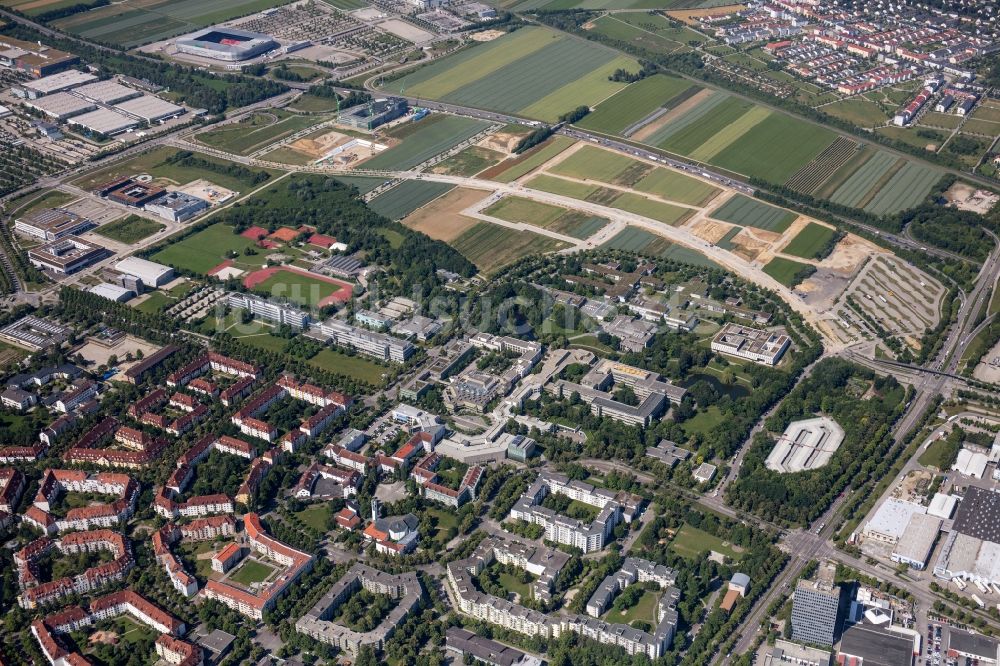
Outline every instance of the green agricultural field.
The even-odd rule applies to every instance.
[[[885,185],[881,187],[868,204],[864,207],[864,211],[877,215],[892,214],[919,205],[942,176],[941,172],[931,167],[908,161]]]
[[[529,254],[538,254],[561,250],[567,247],[566,243],[527,231],[516,231],[486,222],[482,222],[469,229],[449,244],[471,261],[484,273],[489,275],[494,273],[501,268]]]
[[[480,146],[472,146],[444,160],[433,168],[433,172],[462,176],[472,176],[496,164],[505,157],[503,153]]]
[[[703,162],[712,162],[714,158],[770,117],[771,113],[767,108],[755,106],[750,108],[747,112],[712,136],[689,154],[692,159]]]
[[[731,96],[721,91],[712,91],[707,95],[695,106],[679,117],[675,117],[644,139],[645,143],[662,148],[666,142],[676,135],[683,132],[689,126],[695,125],[712,114],[720,107],[724,110],[731,105],[736,104]],[[741,112],[738,108],[734,117],[738,117]]]
[[[878,151],[843,182],[829,198],[834,203],[855,208],[864,199],[875,183],[897,163],[898,159],[893,155],[884,151]]]
[[[246,586],[265,581],[275,572],[275,568],[258,560],[254,560],[248,559],[233,573],[229,577],[230,581]]]
[[[595,110],[583,119],[578,125],[584,128],[612,134],[620,133],[649,115],[668,101],[691,86],[688,81],[661,74],[657,74],[634,83],[598,105]]]
[[[565,208],[513,196],[507,196],[485,209],[483,213],[509,222],[534,224],[541,227],[545,227],[552,223],[566,212]]]
[[[344,184],[355,187],[359,194],[364,194],[373,190],[383,183],[385,179],[360,176],[339,176],[334,179]]]
[[[129,48],[180,34],[284,4],[286,0],[176,0],[124,0],[108,6],[72,15],[55,21],[53,25],[64,31],[94,41]]]
[[[719,247],[726,250],[731,251],[736,248],[736,244],[731,241],[742,231],[742,227],[738,226],[735,226],[727,232],[716,244]]]
[[[666,252],[674,246],[669,241],[662,237],[651,233],[641,228],[629,226],[617,234],[603,245],[604,248],[624,250],[656,257],[663,257]]]
[[[241,254],[246,248],[255,246],[253,241],[233,233],[233,227],[221,224],[214,224],[182,240],[172,243],[151,256],[149,260],[200,274],[204,274],[225,260],[229,251]],[[258,258],[257,264],[263,263],[262,259]]]
[[[420,69],[384,87],[389,90],[461,105],[519,114],[549,122],[555,121],[558,116],[583,104],[596,104],[623,88],[626,84],[609,81],[609,76],[618,68],[634,70],[639,67],[633,60],[545,28],[528,26],[483,45],[474,46]]]
[[[779,282],[790,288],[795,287],[801,280],[801,271],[810,267],[810,265],[798,262],[781,257],[776,257],[763,267],[763,271]]]
[[[551,138],[515,159],[502,163],[495,168],[497,173],[493,174],[494,169],[489,170],[491,179],[504,183],[510,183],[529,173],[558,155],[574,143],[573,139],[560,135]]]
[[[573,178],[594,180],[607,183],[614,183],[616,178],[631,166],[639,162],[622,154],[587,145],[585,145],[574,153],[562,160],[548,171],[554,174],[566,176]]]
[[[809,222],[785,247],[781,252],[808,259],[817,258],[819,254],[831,241],[836,235],[836,230],[814,222]]]
[[[705,182],[662,167],[658,167],[633,185],[633,189],[674,201],[695,206],[702,206],[719,194],[719,189]]]
[[[756,177],[775,183],[783,183],[830,145],[838,137],[834,132],[781,113],[776,112],[769,115],[722,151],[710,158],[711,163],[734,172]]]
[[[362,0],[322,0],[326,3],[336,8],[346,11],[351,11],[363,8],[368,5]]]
[[[544,174],[533,177],[525,183],[527,187],[577,199],[585,200],[601,188],[597,187],[599,186],[582,183]]]
[[[130,215],[126,218],[103,225],[93,231],[98,234],[125,244],[133,244],[165,229],[166,225],[135,215]]]
[[[300,116],[277,110],[268,110],[252,114],[248,120],[224,126],[215,130],[211,130],[195,135],[196,140],[208,146],[230,153],[247,155],[320,122],[321,119],[311,116]]]
[[[708,103],[700,105],[690,113],[668,124],[665,128],[677,128],[677,131],[658,144],[662,149],[682,155],[689,155],[717,134],[738,121],[755,105],[751,103],[735,97],[726,95],[722,101],[711,106],[710,111],[696,116]]]
[[[360,356],[351,356],[334,349],[323,349],[310,359],[308,363],[322,370],[348,376],[370,385],[380,387],[384,385],[386,380],[384,376],[387,370],[372,361]]]
[[[419,180],[407,180],[374,198],[369,205],[371,209],[388,218],[394,220],[402,219],[414,211],[451,190],[454,186],[450,184]]]
[[[414,131],[407,136],[401,144],[384,151],[365,163],[365,168],[402,170],[409,169],[453,147],[487,128],[489,123],[470,118],[441,114],[434,114],[414,125]]]
[[[793,212],[778,208],[738,193],[717,209],[710,213],[710,217],[727,222],[744,226],[749,226],[779,233],[785,231],[792,222],[796,219],[797,215]]]
[[[626,192],[617,197],[610,205],[615,208],[640,215],[672,225],[676,225],[681,223],[692,215],[692,210],[646,198],[637,194]]]
[[[617,15],[606,15],[593,22],[592,32],[617,41],[627,42],[637,47],[654,53],[669,54],[679,51],[686,51],[690,48],[685,44],[660,33],[650,31],[638,26],[632,25],[623,20]]]

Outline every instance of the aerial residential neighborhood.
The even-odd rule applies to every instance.
[[[0,0],[0,666],[337,666],[483,664],[494,666],[982,666],[1000,663],[1000,24],[993,0],[204,0]]]

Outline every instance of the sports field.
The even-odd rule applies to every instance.
[[[795,286],[802,281],[803,271],[809,269],[816,270],[808,264],[798,262],[781,257],[776,257],[763,267],[763,271],[781,283],[790,288]]]
[[[417,180],[407,180],[379,195],[369,203],[369,207],[376,212],[392,220],[400,220],[415,210],[444,194],[453,188],[452,184]]]
[[[685,80],[667,76],[662,74],[656,74],[628,86],[610,98],[600,103],[593,112],[586,116],[578,125],[584,128],[613,134],[623,132],[655,111],[675,96],[689,88],[691,84]]]
[[[214,224],[178,242],[170,244],[150,257],[152,261],[201,274],[205,274],[225,260],[227,253],[231,251],[241,255],[246,248],[254,246],[254,241],[233,232],[233,227],[221,224]],[[259,257],[256,262],[258,266],[262,263]]]
[[[620,67],[634,72],[639,67],[634,60],[545,28],[531,26],[515,31],[495,40],[468,48],[429,65],[384,86],[387,90],[462,105],[519,114],[553,123],[558,116],[583,104],[595,105],[622,89],[626,84],[608,80],[610,75]]]
[[[413,167],[455,146],[485,129],[489,124],[475,119],[444,114],[434,114],[413,126],[415,130],[407,134],[402,143],[381,153],[364,163],[364,168],[405,170]]]
[[[517,231],[486,222],[481,222],[468,230],[449,244],[471,261],[485,274],[489,275],[529,254],[540,254],[563,249],[567,247],[566,243],[531,232]]]
[[[734,224],[753,227],[780,233],[787,229],[797,216],[795,213],[781,209],[738,193],[717,209],[710,213],[710,217]]]
[[[54,21],[53,25],[62,30],[87,39],[120,47],[130,48],[194,30],[284,4],[286,0],[123,0],[100,8],[76,14]],[[37,7],[39,13],[49,10],[53,5]]]
[[[814,222],[809,222],[785,247],[781,252],[808,259],[816,258],[819,253],[827,246],[836,235],[836,230]]]
[[[352,286],[348,283],[288,267],[273,267],[263,269],[247,274],[243,281],[244,286],[264,295],[294,302],[302,306],[317,307],[346,302],[352,295]]]

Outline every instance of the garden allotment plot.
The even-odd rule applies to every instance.
[[[622,89],[626,84],[609,81],[609,76],[617,69],[638,70],[638,64],[632,59],[544,28],[530,27],[521,29],[485,44],[475,46],[431,64],[385,86],[389,90],[412,97],[433,99],[461,105],[517,114],[550,122],[580,105],[595,105]]]

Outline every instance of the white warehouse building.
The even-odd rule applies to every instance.
[[[174,268],[136,257],[128,257],[116,263],[115,268],[119,272],[139,278],[145,286],[157,288],[172,280],[174,276]]]

